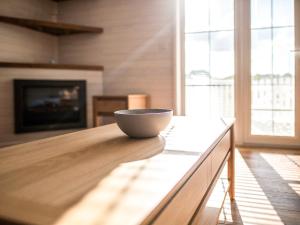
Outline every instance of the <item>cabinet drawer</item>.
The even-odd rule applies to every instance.
[[[111,100],[97,100],[95,104],[96,111],[101,114],[102,112],[105,113],[111,113],[117,110],[126,109],[127,109],[127,101],[126,99],[122,100],[113,100],[109,99]]]
[[[154,221],[153,225],[163,225],[167,224],[178,225],[184,225],[188,224],[190,220],[197,208],[201,200],[205,194],[211,180],[210,174],[211,162],[211,158],[209,155],[205,160],[182,188],[176,195],[163,211],[158,218]]]
[[[212,170],[211,168],[212,173],[212,177],[214,177],[218,170],[226,155],[230,148],[230,131],[228,131],[224,137],[222,139],[217,145],[211,154],[212,160]]]

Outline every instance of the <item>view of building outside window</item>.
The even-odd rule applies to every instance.
[[[186,0],[185,3],[185,56],[186,108],[186,114],[190,116],[196,116],[205,117],[209,116],[216,117],[234,117],[234,92],[233,88],[234,68],[234,0]]]
[[[256,135],[294,136],[295,130],[294,123],[295,125],[295,82],[294,41],[294,0],[252,0],[251,3],[251,134]]]

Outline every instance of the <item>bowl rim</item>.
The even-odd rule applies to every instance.
[[[118,110],[113,113],[116,115],[121,115],[132,116],[130,115],[139,116],[151,115],[168,114],[173,112],[173,110],[172,109],[156,108],[152,108],[150,109],[130,109]],[[144,111],[147,111],[143,113],[140,113]],[[128,113],[129,112],[131,113]]]

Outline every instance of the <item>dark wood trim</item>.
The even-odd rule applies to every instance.
[[[126,96],[121,96],[117,95],[115,96],[94,96],[92,97],[96,100],[119,100],[123,101],[127,99],[128,99],[128,95]]]
[[[57,22],[46,21],[21,18],[4,16],[0,16],[0,22],[3,22],[15,25],[24,27],[38,31],[43,32],[54,35],[68,35],[72,34],[89,33],[101,33],[103,32],[103,28],[97,27],[87,26]]]
[[[88,65],[68,64],[61,64],[41,63],[29,63],[9,62],[0,62],[0,68],[23,68],[42,69],[60,69],[79,70],[85,70],[98,71],[102,71],[104,70],[103,66],[92,65]]]
[[[99,112],[95,115],[102,116],[114,116],[114,112]]]

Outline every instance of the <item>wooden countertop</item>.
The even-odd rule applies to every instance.
[[[19,145],[4,148],[0,150],[0,218],[30,224],[55,224],[59,225],[72,224],[90,224],[129,225],[146,224],[152,221],[155,216],[176,193],[193,172],[201,163],[223,135],[232,126],[231,122],[226,124],[222,121],[202,121],[196,122],[183,117],[173,119],[171,123],[159,137],[147,139],[131,139],[121,132],[116,124],[95,128]]]

